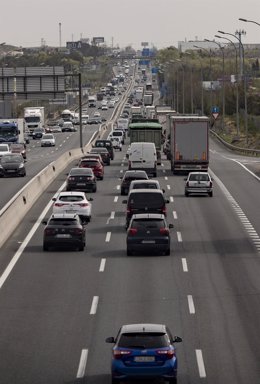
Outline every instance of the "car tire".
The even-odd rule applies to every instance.
[[[170,253],[170,248],[166,250],[165,253],[166,256],[169,256],[171,252]]]
[[[122,196],[126,194],[124,189],[121,189],[121,194]]]
[[[78,247],[78,251],[82,252],[84,250],[85,244],[83,243]]]
[[[171,384],[177,384],[177,378],[176,377],[174,378],[169,379],[168,383]]]
[[[46,244],[43,244],[43,251],[48,251],[49,248],[48,247]]]
[[[92,192],[95,193],[97,192],[97,187],[95,187],[97,186],[93,187]]]
[[[132,256],[133,255],[133,251],[132,251],[128,249],[127,250],[126,254],[127,252],[127,256]]]
[[[186,190],[185,192],[185,196],[188,197],[189,195],[189,194]]]
[[[209,191],[209,196],[212,197],[213,197],[213,191],[211,191],[210,193]]]
[[[120,380],[119,380],[112,378],[111,380],[111,384],[120,384]]]

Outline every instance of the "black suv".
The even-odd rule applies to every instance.
[[[86,234],[85,227],[82,223],[81,220],[77,214],[72,214],[64,213],[62,214],[52,214],[49,220],[43,220],[42,223],[46,225],[44,229],[43,242],[43,251],[47,251],[50,247],[65,246],[63,247],[71,246],[76,247],[79,251],[83,251],[85,246],[85,236]]]
[[[149,179],[147,174],[145,171],[139,170],[130,170],[126,171],[122,179],[121,186],[121,195],[127,195],[129,191],[130,184],[132,180],[147,180]]]
[[[94,143],[94,148],[96,147],[101,148],[99,147],[104,148],[104,146],[108,150],[110,158],[112,161],[114,158],[114,152],[113,145],[111,140],[96,140],[95,145]]]
[[[164,214],[152,214],[147,213],[143,214],[136,214],[132,216],[128,229],[127,234],[127,255],[132,255],[133,253],[152,252],[163,253],[166,255],[170,255],[170,235],[169,228],[173,228],[172,224],[167,225],[167,223]]]
[[[162,190],[150,189],[136,189],[129,191],[128,199],[123,201],[124,204],[127,204],[126,215],[126,228],[128,228],[130,220],[134,214],[145,213],[153,213],[162,214],[166,216],[167,213],[166,208],[166,204],[170,201],[165,199]]]

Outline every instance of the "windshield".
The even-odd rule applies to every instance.
[[[18,129],[15,127],[8,127],[0,126],[0,136],[5,137],[12,137],[18,135]]]
[[[2,163],[20,163],[22,160],[23,159],[19,156],[10,156],[6,155],[2,157]]]
[[[25,117],[26,124],[27,123],[36,123],[40,122],[40,117],[36,116],[28,116],[30,117]]]

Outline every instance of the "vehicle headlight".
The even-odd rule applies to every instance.
[[[23,168],[24,167],[24,163],[21,163],[19,166],[19,168]]]

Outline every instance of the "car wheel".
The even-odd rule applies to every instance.
[[[125,195],[126,194],[124,189],[121,189],[121,195]]]
[[[127,248],[127,256],[129,256],[133,255],[133,252]]]
[[[189,194],[186,190],[185,192],[185,196],[188,197],[189,195]]]
[[[120,384],[120,380],[119,380],[112,378],[111,380],[111,384]]]
[[[155,173],[157,172],[153,173],[153,177],[157,177],[157,173]]]
[[[92,190],[93,194],[94,193],[97,191],[97,187],[95,185]]]
[[[169,256],[170,254],[170,249],[167,249],[165,253],[166,256]]]
[[[209,196],[212,197],[213,197],[213,191],[211,191],[210,193],[209,191]]]
[[[45,244],[43,244],[43,251],[48,251],[48,246]]]
[[[84,249],[84,243],[82,243],[78,248],[79,251],[83,251]]]
[[[103,176],[102,177],[101,175],[100,180],[103,180]]]

